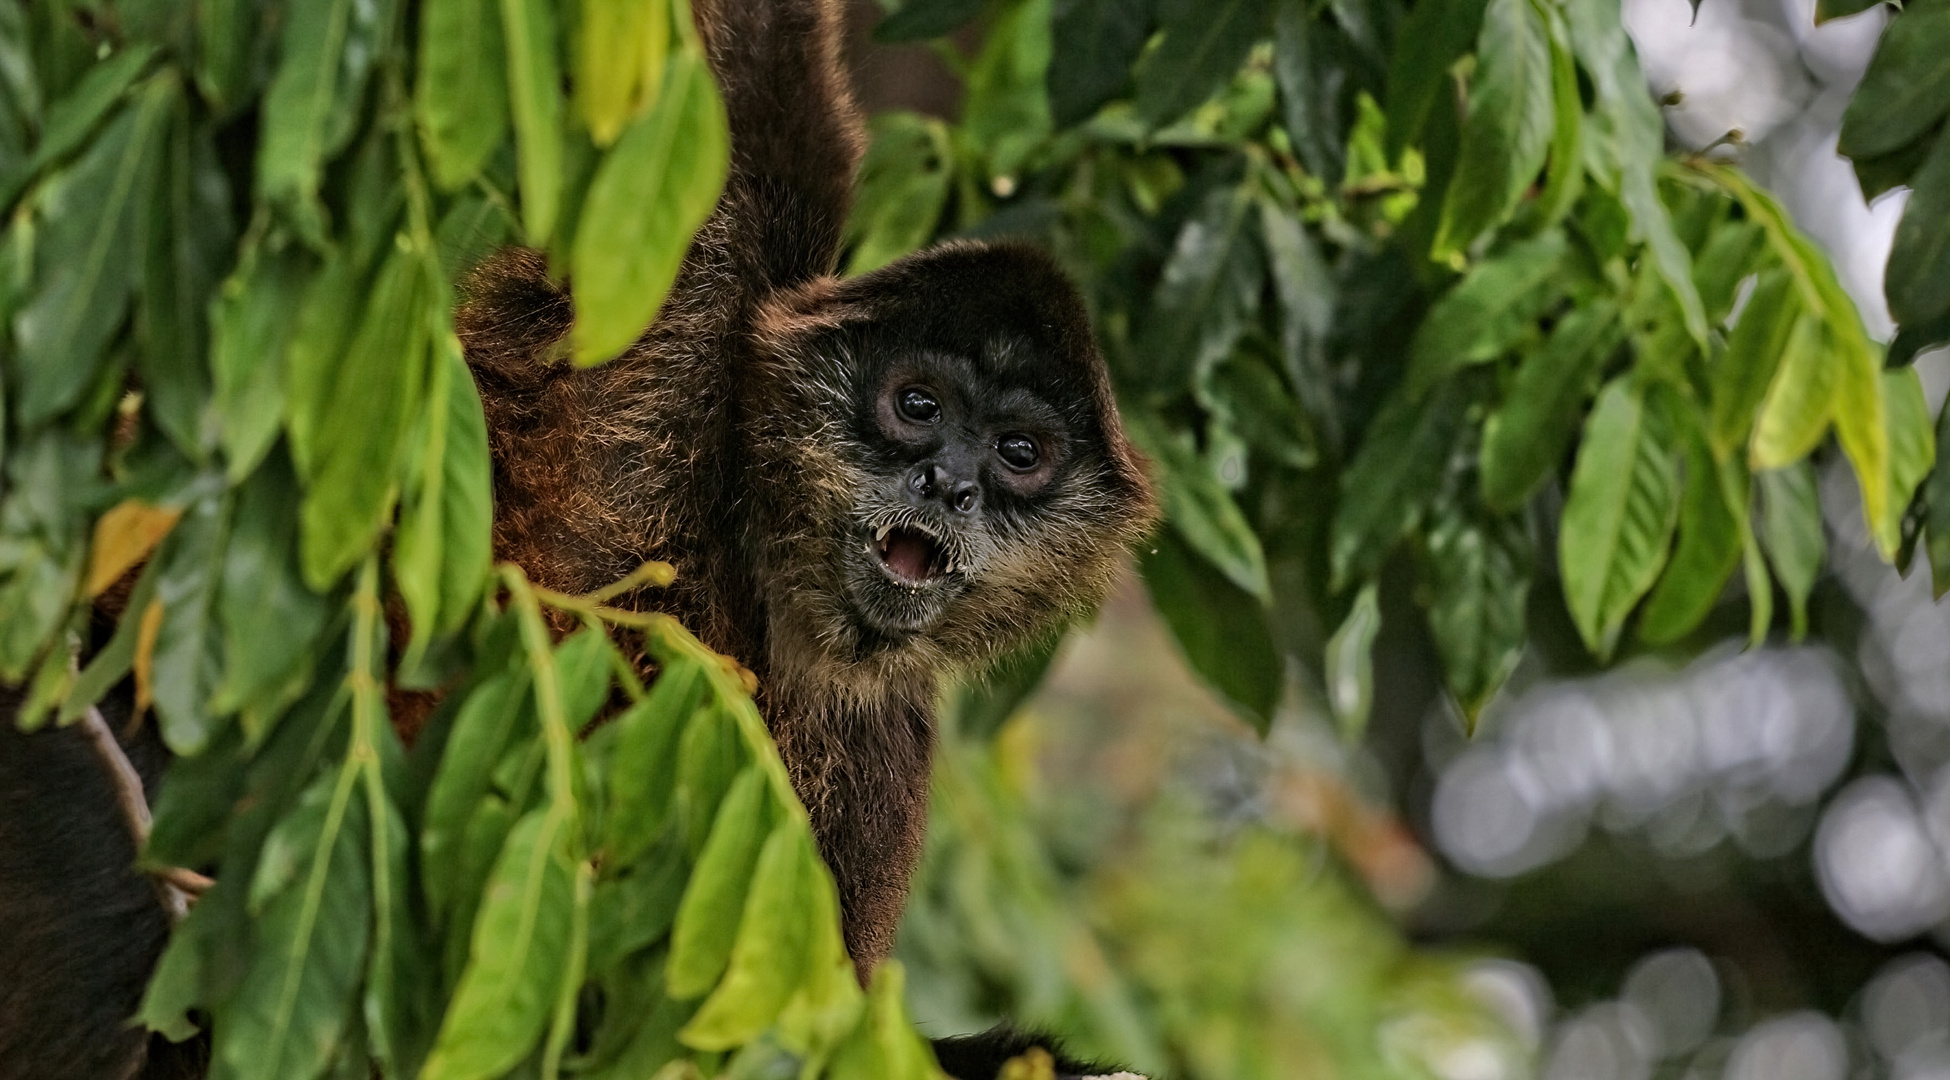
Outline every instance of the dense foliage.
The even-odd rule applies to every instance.
[[[831,886],[736,667],[666,620],[546,592],[490,562],[486,431],[451,325],[452,284],[486,249],[516,239],[544,248],[577,290],[569,363],[603,362],[649,322],[725,172],[725,123],[686,7],[661,0],[324,0],[314,3],[37,0],[0,6],[1,317],[0,678],[31,687],[22,726],[74,720],[126,676],[181,760],[157,807],[151,864],[213,868],[218,881],[174,937],[141,1018],[177,1038],[210,1026],[220,1075],[692,1075],[926,1076],[932,1068],[906,1020],[897,967],[860,992],[839,949]],[[1671,158],[1614,0],[1340,0],[1323,6],[1261,0],[910,0],[880,26],[886,39],[938,37],[980,17],[981,34],[936,46],[965,83],[962,117],[877,116],[846,268],[861,272],[941,235],[1034,235],[1062,256],[1090,294],[1132,434],[1154,461],[1171,521],[1139,555],[1147,586],[1193,665],[1251,721],[1266,723],[1295,670],[1351,731],[1366,722],[1382,569],[1405,554],[1453,695],[1472,718],[1512,670],[1533,620],[1567,620],[1593,658],[1688,638],[1740,569],[1752,638],[1801,630],[1823,543],[1808,462],[1832,433],[1857,474],[1866,526],[1886,558],[1950,560],[1950,496],[1925,483],[1940,444],[1907,358],[1946,333],[1941,158],[1949,32],[1927,4],[1894,20],[1843,135],[1868,188],[1915,183],[1888,286],[1904,334],[1885,357],[1820,253],[1738,169],[1712,158]],[[1442,968],[1417,966],[1385,924],[1276,840],[1248,838],[1208,867],[1261,885],[1238,893],[1127,889],[1106,910],[1156,920],[1218,902],[1249,935],[1132,963],[1144,1009],[1095,999],[1096,1044],[1209,1075],[1286,1075],[1301,1061],[1358,1074],[1417,1075],[1431,1060],[1377,1049],[1383,1023],[1481,1025]],[[931,891],[934,930],[981,940],[985,908],[1064,942],[1047,866],[984,765],[954,749],[943,779],[987,825],[947,828],[976,884],[1002,866],[1005,888]],[[1219,968],[1247,940],[1309,950],[1308,913],[1337,928],[1331,989],[1269,1001]],[[1038,678],[1048,654],[1020,657],[958,711],[965,734],[983,734]],[[384,683],[452,689],[409,754],[387,724]],[[112,639],[88,642],[90,604],[140,566]],[[644,645],[663,672],[646,694],[609,635]],[[994,957],[987,979],[1034,986],[1037,957]],[[614,693],[633,704],[586,741],[578,733]],[[389,642],[381,607],[395,596],[412,635]],[[584,627],[554,641],[544,607]],[[1255,909],[1266,888],[1308,904]]]

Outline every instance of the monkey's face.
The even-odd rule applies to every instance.
[[[814,663],[863,664],[863,669],[924,671],[982,662],[1098,602],[1127,545],[1147,528],[1155,513],[1148,486],[1119,428],[1106,377],[1075,291],[1047,257],[1027,249],[960,244],[937,247],[877,272],[795,297],[768,322],[752,417],[754,482],[773,493],[761,502],[774,514],[757,529],[774,648]]]
[[[978,358],[939,351],[893,357],[874,378],[861,380],[853,434],[863,483],[858,493],[843,588],[858,620],[872,632],[895,639],[932,630],[973,586],[1036,557],[1041,526],[1075,480],[1073,436],[1062,412],[1037,388],[1012,379],[998,357]]]

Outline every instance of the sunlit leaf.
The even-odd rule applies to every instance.
[[[1684,484],[1680,498],[1677,542],[1670,561],[1649,598],[1638,624],[1638,635],[1649,644],[1661,645],[1677,641],[1697,627],[1713,607],[1743,553],[1746,505],[1730,505],[1712,452],[1699,432],[1690,429],[1683,436]]]
[[[578,38],[579,61],[576,91],[578,109],[597,147],[607,147],[641,111],[653,105],[661,91],[670,42],[671,12],[665,0],[583,0]]]
[[[642,333],[672,285],[693,231],[711,211],[727,173],[729,149],[722,103],[701,57],[687,49],[671,57],[658,107],[628,129],[604,160],[592,182],[578,223],[572,263],[576,286],[576,319],[570,335],[577,364],[602,363],[625,348]]]
[[[1790,605],[1792,636],[1796,641],[1805,635],[1807,627],[1806,602],[1825,560],[1826,545],[1813,468],[1806,461],[1757,473],[1761,507],[1760,536],[1775,578],[1782,585]]]
[[[676,916],[666,977],[669,994],[677,999],[696,997],[715,986],[729,961],[753,871],[770,824],[769,801],[762,772],[755,765],[742,772],[724,797]]]
[[[688,1045],[705,1050],[728,1050],[752,1040],[772,1022],[805,975],[809,940],[816,931],[805,922],[819,864],[808,827],[802,819],[786,818],[773,828],[758,857],[725,976],[678,1036]]]
[[[1325,679],[1328,701],[1344,740],[1357,741],[1366,729],[1374,693],[1372,651],[1373,643],[1381,625],[1376,586],[1372,582],[1361,589],[1347,615],[1328,641],[1325,653]]]
[[[566,110],[557,56],[557,29],[553,5],[541,0],[498,0],[506,49],[507,77],[517,149],[521,218],[528,243],[544,246],[553,235],[561,207],[564,178],[564,134],[561,121]]]

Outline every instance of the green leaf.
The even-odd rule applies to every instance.
[[[1461,708],[1467,730],[1474,731],[1477,717],[1521,660],[1526,640],[1525,606],[1534,558],[1530,541],[1519,523],[1505,520],[1478,524],[1455,514],[1441,514],[1431,523],[1422,546],[1423,577],[1428,589],[1428,624],[1442,663],[1446,685]]]
[[[1698,431],[1689,431],[1684,442],[1684,485],[1680,498],[1677,546],[1667,567],[1650,596],[1638,624],[1638,636],[1651,645],[1675,643],[1693,630],[1709,613],[1742,555],[1746,505],[1730,505],[1712,451]]]
[[[1933,128],[1899,149],[1876,157],[1857,159],[1853,163],[1863,198],[1872,201],[1881,195],[1900,186],[1910,185],[1914,175],[1928,157],[1939,140],[1942,127]]]
[[[1553,131],[1548,155],[1549,167],[1546,185],[1537,198],[1542,222],[1556,224],[1571,212],[1583,191],[1585,174],[1585,130],[1588,123],[1578,82],[1575,57],[1561,11],[1553,3],[1542,7],[1550,33],[1552,87]]]
[[[493,0],[427,0],[421,7],[414,103],[418,128],[434,180],[445,190],[458,188],[478,173],[504,138],[508,125],[507,55],[502,37],[498,4]]]
[[[1130,71],[1151,32],[1155,0],[1056,0],[1052,24],[1053,55],[1047,76],[1048,92],[1055,125],[1064,128],[1084,121],[1130,84]]]
[[[974,18],[982,9],[985,0],[903,0],[901,5],[874,27],[873,36],[878,43],[895,43],[940,37]]]
[[[220,427],[219,442],[227,458],[227,476],[234,483],[249,475],[262,462],[276,435],[284,408],[286,352],[294,327],[293,313],[300,305],[309,276],[305,261],[296,250],[248,253],[243,263],[210,301],[211,348],[210,363],[214,381],[214,406]]]
[[[1678,510],[1678,476],[1658,415],[1648,407],[1643,391],[1622,377],[1605,386],[1587,422],[1560,525],[1559,554],[1566,603],[1586,645],[1601,660],[1609,658],[1627,615],[1656,579],[1664,565]]]
[[[1816,447],[1827,431],[1833,414],[1836,372],[1824,327],[1812,314],[1802,313],[1795,321],[1754,425],[1750,458],[1755,470],[1779,468],[1803,458]]]
[[[671,927],[688,880],[690,866],[675,842],[660,844],[646,861],[627,875],[598,882],[591,899],[589,957],[592,970],[602,971],[663,937]],[[605,863],[604,871],[609,874],[613,864]],[[661,978],[657,980],[660,998]],[[624,774],[615,772],[612,779]]]
[[[283,205],[295,226],[316,247],[325,240],[324,210],[317,200],[325,164],[346,147],[357,130],[360,108],[371,67],[387,50],[395,13],[391,1],[319,0],[294,7],[285,19],[277,71],[264,95],[256,162],[256,188],[262,199]]]
[[[575,901],[574,870],[562,852],[567,823],[553,811],[536,809],[523,817],[508,835],[474,922],[469,958],[421,1075],[422,1080],[486,1080],[510,1070],[536,1047],[549,1021],[559,979],[570,958],[571,917]]]
[[[984,740],[993,737],[1042,683],[1053,663],[1063,640],[1062,634],[1052,634],[1011,651],[979,676],[963,682],[957,689],[948,715],[954,732],[965,738]]]
[[[492,676],[469,694],[457,715],[427,797],[420,841],[423,886],[436,923],[451,909],[462,851],[471,818],[489,787],[494,766],[500,760],[528,700],[528,683],[525,668]]]
[[[695,998],[716,985],[728,962],[738,930],[738,922],[771,815],[764,773],[756,765],[745,768],[725,795],[675,918],[665,978],[670,996],[681,999]]]
[[[1256,349],[1239,351],[1208,372],[1198,385],[1198,398],[1211,414],[1211,422],[1222,425],[1229,433],[1278,463],[1296,469],[1312,468],[1319,458],[1311,431],[1307,428],[1302,410],[1272,367],[1258,356]]]
[[[1717,224],[1694,262],[1694,279],[1709,321],[1717,327],[1728,318],[1740,293],[1741,284],[1759,270],[1766,242],[1765,232],[1746,220],[1727,220]]]
[[[1268,631],[1263,603],[1215,570],[1172,528],[1158,530],[1140,557],[1141,568],[1154,605],[1170,627],[1192,668],[1258,730],[1267,731],[1282,688],[1282,666]]]
[[[209,706],[220,672],[217,648],[221,639],[216,600],[227,540],[224,499],[211,494],[193,502],[167,540],[155,599],[163,611],[153,650],[153,690],[160,731],[173,753],[192,757],[204,749],[217,729]]]
[[[1844,113],[1838,152],[1858,161],[1896,151],[1935,125],[1950,111],[1950,52],[1943,45],[1950,37],[1950,10],[1929,4],[1920,6],[1888,21],[1875,53]]]
[[[193,130],[190,115],[178,93],[159,143],[160,174],[147,205],[137,209],[145,218],[138,329],[141,346],[135,358],[144,389],[146,410],[186,457],[200,461],[217,442],[209,414],[210,377],[206,359],[209,295],[233,256],[230,190],[208,129]]]
[[[425,440],[419,450],[418,489],[401,520],[394,546],[394,576],[412,622],[413,639],[401,668],[408,669],[433,636],[456,633],[472,611],[491,570],[491,481],[484,411],[458,340],[449,329],[436,339],[428,397],[434,404],[425,419]]]
[[[237,991],[216,1015],[211,1080],[233,1080],[270,1075],[300,1080],[323,1075],[352,1018],[368,947],[370,894],[367,809],[363,800],[353,798],[352,770],[323,774],[305,790],[297,805],[265,842],[265,853],[250,888],[254,908],[260,909],[250,967]]]
[[[687,49],[671,57],[658,107],[626,131],[598,168],[581,212],[570,271],[576,283],[576,319],[570,335],[577,365],[601,363],[628,347],[647,327],[674,281],[693,232],[711,212],[727,174],[729,147],[724,108],[702,57]]]
[[[1160,430],[1157,422],[1134,412],[1125,417],[1126,430],[1158,466],[1161,494],[1166,516],[1194,549],[1236,585],[1265,604],[1271,600],[1263,548],[1258,537],[1230,493],[1225,490],[1202,458],[1178,437]]]
[[[1903,521],[1918,487],[1931,470],[1937,454],[1932,421],[1918,374],[1912,367],[1882,371],[1882,385],[1889,439],[1889,498],[1881,528],[1888,534],[1900,534]]]
[[[374,1056],[383,1065],[383,1076],[414,1076],[427,1049],[432,958],[423,948],[413,916],[409,867],[409,831],[400,810],[384,790],[378,769],[366,769],[363,775],[369,813],[373,818],[372,852],[374,895],[373,945],[362,1004],[366,1029]],[[384,716],[383,703],[379,707],[376,726],[382,729],[378,737],[389,742],[383,757],[401,752]]]
[[[1344,741],[1354,743],[1365,733],[1372,706],[1374,689],[1372,647],[1381,625],[1376,586],[1371,582],[1361,589],[1347,615],[1326,644],[1324,677],[1327,699]]]
[[[677,779],[674,801],[678,826],[687,854],[696,861],[707,842],[727,791],[750,759],[731,721],[718,706],[708,703],[689,718],[679,739]]]
[[[1418,403],[1399,393],[1385,402],[1360,441],[1360,448],[1342,476],[1341,499],[1332,524],[1330,551],[1333,588],[1339,589],[1354,581],[1372,578],[1397,542],[1421,522],[1424,511],[1441,487],[1462,427],[1464,406],[1461,390],[1452,382],[1444,384]]]
[[[1885,272],[1884,289],[1893,319],[1905,326],[1926,323],[1950,312],[1950,139],[1939,138],[1911,182],[1912,191],[1896,230]],[[1946,36],[1938,43],[1941,52],[1950,41],[1950,20],[1943,23]]]
[[[429,313],[429,306],[443,302],[432,294],[427,253],[396,247],[372,286],[359,328],[335,371],[329,405],[321,417],[314,474],[303,504],[302,552],[306,583],[323,593],[366,553],[386,523],[397,489],[396,464],[410,420],[417,414],[425,394],[431,320],[445,315]]]
[[[672,12],[666,0],[646,2],[619,2],[615,0],[584,0],[580,7],[581,25],[577,30],[579,63],[576,74],[576,105],[596,147],[610,146],[623,129],[659,96],[670,45]]]
[[[278,715],[301,695],[311,680],[318,643],[331,610],[324,599],[304,586],[297,549],[298,484],[282,452],[272,457],[240,491],[235,518],[223,556],[216,613],[221,623],[225,666],[211,706],[220,714],[239,710],[242,727],[253,745],[261,741]]]
[[[1757,473],[1761,503],[1760,536],[1775,578],[1781,583],[1790,603],[1793,639],[1798,641],[1805,635],[1807,626],[1806,602],[1824,562],[1826,546],[1813,466],[1805,461]]]
[[[25,302],[14,319],[19,396],[14,403],[21,424],[32,425],[73,406],[100,371],[103,353],[121,325],[140,260],[128,257],[136,247],[139,208],[147,202],[157,181],[158,144],[177,91],[172,81],[151,81],[134,106],[112,120],[68,172],[44,193],[41,207],[46,223],[36,245],[38,289]]]
[[[507,54],[507,82],[516,137],[521,216],[528,244],[544,247],[553,235],[561,207],[564,178],[563,92],[557,52],[557,31],[552,4],[544,0],[498,0]]]
[[[1559,464],[1575,435],[1585,401],[1590,397],[1608,359],[1622,336],[1617,307],[1611,301],[1599,300],[1571,311],[1555,326],[1544,344],[1524,358],[1502,405],[1485,423],[1480,464],[1482,498],[1491,508],[1512,509],[1526,501]]]
[[[1534,331],[1535,321],[1562,298],[1564,285],[1563,264],[1570,248],[1564,232],[1554,229],[1511,246],[1475,265],[1455,287],[1446,292],[1422,321],[1412,343],[1408,384],[1411,394],[1420,395],[1457,370],[1497,358]]]
[[[612,757],[603,847],[618,866],[632,865],[666,829],[671,813],[681,734],[705,702],[707,688],[703,674],[693,663],[666,664],[647,696],[613,721],[618,731]]]
[[[928,1047],[915,1032],[903,1009],[904,973],[898,962],[888,962],[876,969],[860,1023],[833,1054],[827,1075],[834,1080],[928,1080],[940,1074]]]
[[[1542,12],[1532,0],[1489,0],[1479,36],[1460,153],[1446,196],[1430,258],[1443,262],[1468,247],[1485,231],[1506,219],[1543,167],[1554,132],[1553,75],[1549,26]]]
[[[1167,259],[1136,338],[1148,368],[1138,374],[1143,384],[1168,394],[1183,388],[1194,376],[1228,356],[1259,308],[1265,272],[1246,228],[1253,209],[1250,194],[1244,187],[1221,186],[1214,189],[1182,228]]]
[[[1789,274],[1782,268],[1763,270],[1710,373],[1711,391],[1710,437],[1717,456],[1725,459],[1746,443],[1783,359],[1795,348],[1798,363],[1806,361],[1809,341],[1794,342],[1803,313]],[[1778,425],[1788,420],[1789,402],[1782,401],[1774,433],[1769,436],[1770,446],[1787,435]],[[1811,319],[1801,334],[1813,334],[1814,327]]]
[[[869,272],[923,247],[933,236],[947,202],[953,174],[954,158],[948,130],[944,123],[909,112],[889,112],[875,116],[871,124],[873,139],[861,167],[857,198],[843,238],[853,250],[846,267],[849,276]]]
[[[1444,3],[1414,4],[1398,31],[1395,50],[1388,67],[1386,111],[1388,119],[1387,153],[1392,159],[1418,140],[1431,109],[1452,85],[1451,68],[1476,43],[1488,0],[1450,0]]]
[[[1265,0],[1157,0],[1163,39],[1141,59],[1136,72],[1136,112],[1154,128],[1175,119],[1219,90],[1236,73],[1255,41],[1265,32],[1271,11]]]
[[[775,1018],[806,975],[810,939],[819,929],[807,924],[820,863],[805,822],[788,816],[773,828],[759,855],[725,976],[678,1036],[685,1044],[703,1050],[729,1050],[755,1039]]]
[[[78,85],[50,108],[32,155],[19,162],[17,168],[7,169],[0,159],[0,206],[10,205],[27,182],[46,168],[65,159],[85,142],[155,57],[155,49],[146,43],[134,42],[89,69]]]
[[[1317,26],[1307,4],[1282,3],[1275,6],[1273,66],[1281,101],[1284,130],[1302,164],[1317,178],[1332,184],[1347,174],[1343,112],[1346,72],[1330,58],[1327,37]],[[1393,156],[1383,152],[1383,169]]]

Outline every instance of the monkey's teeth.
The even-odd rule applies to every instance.
[[[893,527],[891,524],[884,524],[878,528],[875,534],[875,541],[878,543],[883,543]]]

